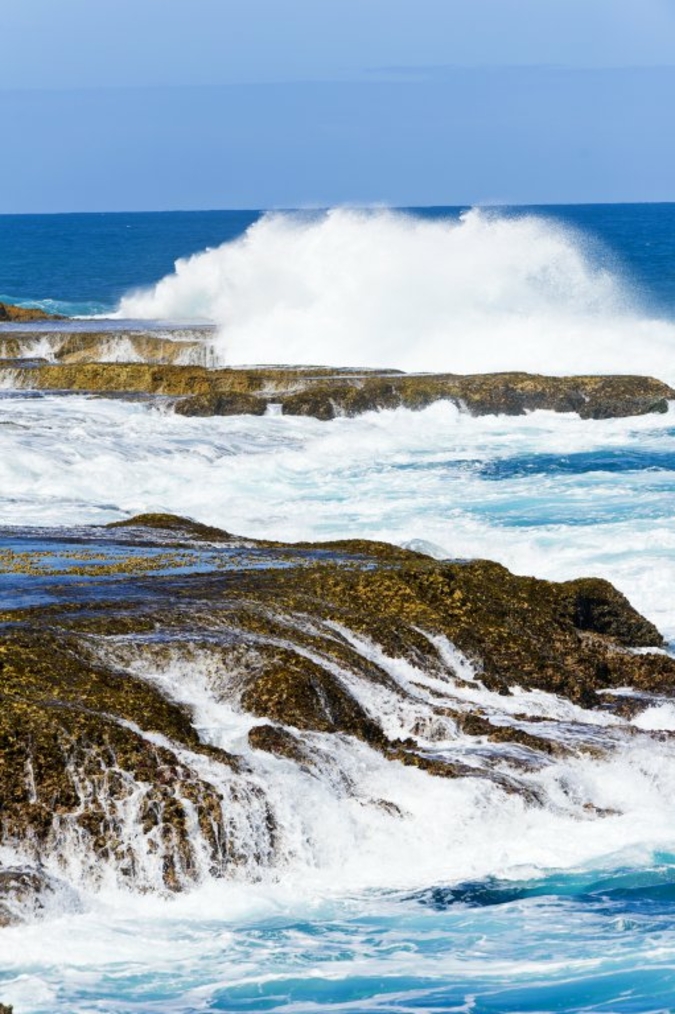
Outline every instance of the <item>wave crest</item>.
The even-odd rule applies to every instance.
[[[209,319],[220,325],[216,349],[222,364],[292,363],[474,372],[517,370],[554,373],[587,372],[640,372],[672,379],[675,324],[645,316],[623,278],[600,263],[581,235],[543,217],[503,215],[473,210],[454,220],[431,220],[396,212],[335,209],[318,215],[266,214],[239,239],[176,262],[175,271],[150,289],[129,294],[121,302],[117,315],[130,318]]]

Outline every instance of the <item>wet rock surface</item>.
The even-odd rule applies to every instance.
[[[31,868],[48,860],[68,874],[68,857],[77,854],[94,883],[110,877],[141,890],[176,891],[207,875],[251,874],[277,860],[281,837],[278,817],[265,789],[270,764],[290,764],[353,789],[338,768],[339,744],[356,743],[380,763],[401,763],[435,776],[483,778],[537,806],[539,789],[527,775],[569,753],[601,753],[612,745],[599,739],[592,715],[610,712],[615,723],[628,723],[618,689],[630,687],[645,697],[675,693],[675,660],[663,652],[660,634],[609,582],[589,577],[559,584],[515,575],[492,561],[444,562],[381,543],[358,541],[289,545],[251,541],[171,515],[153,514],[102,528],[46,531],[7,529],[0,533],[0,818],[4,843],[16,848]],[[11,891],[39,896],[37,875],[0,871],[0,920]],[[591,721],[567,728],[548,701],[561,701]],[[200,717],[206,699],[227,720]],[[508,704],[516,692],[523,707]]]
[[[19,322],[53,320],[60,320],[64,319],[62,316],[48,313],[38,308],[16,306],[11,304],[0,302],[0,322]]]
[[[599,419],[665,412],[675,393],[668,385],[654,378],[639,376],[587,376],[553,377],[515,372],[473,375],[437,374],[406,374],[391,369],[367,370],[282,366],[216,368],[213,327],[170,328],[160,332],[123,327],[86,331],[55,327],[44,330],[0,330],[0,380],[7,386],[30,390],[84,392],[116,397],[146,396],[170,401],[176,413],[189,416],[261,415],[269,411],[327,420],[374,410],[404,408],[418,411],[439,400],[447,400],[473,415],[518,415],[538,409],[577,414],[583,418]]]
[[[667,385],[653,378],[630,376],[594,377],[549,377],[515,373],[468,376],[371,374],[293,368],[209,369],[200,366],[154,365],[143,363],[83,363],[79,365],[45,365],[28,368],[13,366],[10,380],[19,388],[88,392],[104,394],[143,393],[174,398],[176,413],[190,415],[264,414],[270,405],[279,406],[283,414],[314,417],[323,420],[381,409],[422,409],[439,400],[447,400],[473,415],[503,414],[516,416],[537,409],[576,413],[583,418],[609,418],[667,411],[667,403],[675,394]]]
[[[213,333],[209,327],[197,328],[164,327],[161,331],[147,331],[126,327],[96,331],[85,331],[52,326],[47,329],[11,327],[0,331],[0,360],[12,360],[20,364],[22,360],[37,357],[49,362],[67,365],[75,365],[96,362],[119,362],[157,364],[195,364],[208,365],[212,357],[211,344]],[[45,317],[39,320],[56,320],[61,319]]]
[[[57,880],[48,874],[43,869],[26,867],[22,868],[0,868],[0,927],[10,926],[29,920],[36,920],[57,909],[62,912],[67,909],[73,911],[79,907],[77,896],[66,884]],[[0,1014],[3,1008],[0,1004]]]

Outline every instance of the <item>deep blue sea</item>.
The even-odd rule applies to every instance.
[[[675,703],[655,696],[629,720],[586,710],[549,695],[514,690],[512,698],[490,693],[479,683],[432,690],[510,720],[522,712],[559,728],[562,739],[612,742],[608,756],[564,755],[533,775],[543,803],[529,803],[477,778],[448,781],[371,757],[365,747],[345,742],[331,748],[363,799],[391,799],[402,815],[397,820],[341,792],[333,779],[313,779],[248,752],[245,756],[276,806],[287,845],[284,864],[227,882],[209,880],[174,900],[94,881],[70,856],[64,868],[76,895],[29,925],[0,930],[0,1002],[14,1003],[15,1014],[195,1014],[203,1011],[368,1014],[549,1012],[635,1014],[675,1011]],[[214,324],[210,365],[270,362],[389,367],[414,370],[648,373],[675,384],[675,204],[496,209],[334,210],[326,212],[220,212],[0,217],[0,299],[86,316],[112,316],[111,329]],[[248,536],[287,540],[368,537],[406,545],[438,557],[497,559],[518,573],[563,580],[587,573],[609,578],[675,644],[675,407],[661,415],[599,421],[540,411],[520,417],[470,417],[449,403],[326,421],[284,416],[187,418],[147,403],[16,390],[8,372],[0,392],[0,524],[54,526],[108,522],[148,510],[172,511]],[[243,752],[240,717],[212,696],[197,670],[180,698],[232,752]],[[387,659],[388,671],[421,687],[417,706],[382,712],[406,736],[427,714],[432,698],[423,673],[402,672],[402,660]],[[36,355],[50,355],[48,325],[36,337]],[[376,717],[385,705],[374,698],[364,703]],[[0,862],[17,860],[5,843]]]
[[[65,313],[105,313],[113,310],[128,291],[154,284],[173,270],[175,261],[238,238],[265,213],[258,211],[225,211],[36,215],[0,215],[0,301],[48,306]],[[501,216],[537,215],[579,230],[596,255],[612,269],[627,274],[642,297],[653,307],[672,312],[675,307],[675,268],[673,258],[675,230],[675,204],[610,204],[549,206],[498,210]],[[456,220],[466,208],[454,207],[409,209],[413,216],[428,220]]]

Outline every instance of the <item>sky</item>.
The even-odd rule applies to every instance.
[[[0,120],[5,132],[0,171],[0,213],[70,211],[290,207],[341,204],[389,204],[402,205],[675,200],[675,0],[154,0],[1,0],[3,57],[0,63]]]

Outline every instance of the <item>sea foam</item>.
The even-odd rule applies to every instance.
[[[549,373],[600,372],[651,374],[674,381],[675,323],[655,318],[643,307],[609,253],[578,232],[540,216],[472,210],[455,219],[427,219],[395,212],[338,209],[316,214],[266,214],[236,240],[176,262],[175,271],[149,289],[126,295],[117,311],[121,318],[209,319],[218,323],[217,355],[222,364],[279,363],[339,365],[461,372],[520,370]]]
[[[0,522],[43,525],[102,523],[146,511],[171,511],[248,536],[288,540],[364,537],[411,545],[439,556],[494,558],[517,572],[560,580],[591,573],[611,580],[670,638],[675,638],[673,595],[675,584],[675,524],[671,508],[674,473],[661,463],[670,461],[675,406],[668,414],[609,420],[583,420],[573,415],[538,412],[522,417],[470,417],[446,401],[417,412],[402,409],[328,421],[292,416],[189,418],[121,401],[13,392],[0,399],[0,430],[5,451],[0,458]],[[604,465],[611,453],[635,462],[633,470],[607,471]],[[573,466],[582,457],[582,471]]]

